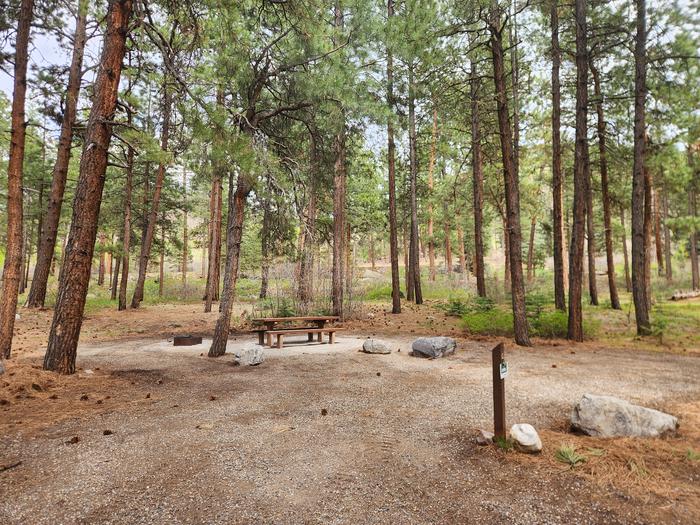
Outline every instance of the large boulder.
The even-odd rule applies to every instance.
[[[390,354],[391,350],[387,344],[383,341],[375,339],[368,339],[364,341],[362,349],[363,352],[373,354]]]
[[[456,347],[456,342],[453,338],[440,336],[442,337],[425,337],[415,340],[412,345],[413,355],[418,357],[433,358],[438,358],[453,353]]]
[[[257,344],[248,344],[242,349],[236,352],[235,355],[236,363],[240,365],[249,366],[255,366],[261,364],[264,360],[264,347]]]
[[[623,436],[638,437],[656,437],[675,432],[678,427],[678,421],[676,417],[656,410],[632,404],[627,401],[615,397],[584,394],[580,401],[575,405],[571,417],[572,428],[588,435],[600,437],[619,437]]]
[[[515,448],[521,452],[530,453],[536,453],[542,451],[542,442],[537,432],[533,426],[529,424],[516,424],[511,427],[510,433],[510,437],[513,441]]]

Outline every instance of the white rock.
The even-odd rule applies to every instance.
[[[238,364],[246,366],[255,366],[264,362],[264,347],[257,344],[248,344],[242,349],[234,354]]]
[[[573,428],[591,436],[608,437],[630,436],[635,437],[656,437],[675,432],[678,427],[678,421],[676,417],[656,410],[632,404],[625,400],[609,396],[600,396],[589,394],[584,394],[580,401],[575,405],[571,417],[571,424]]]
[[[516,449],[522,452],[531,453],[541,452],[542,448],[542,443],[537,432],[533,426],[529,424],[516,424],[511,427],[510,436],[514,443]]]
[[[15,320],[19,320],[21,319],[21,315],[18,313],[16,313],[15,316]]]
[[[364,341],[362,349],[363,352],[373,354],[390,354],[391,350],[387,344],[383,341],[375,339],[368,339]]]
[[[437,358],[453,353],[456,347],[456,342],[453,338],[447,337],[424,337],[414,341],[412,345],[413,355],[418,357]]]

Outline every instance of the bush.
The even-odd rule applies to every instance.
[[[513,313],[497,309],[486,311],[469,312],[463,315],[463,325],[470,333],[497,336],[513,336]]]
[[[568,316],[566,312],[558,311],[550,311],[541,313],[532,320],[531,324],[533,335],[545,338],[563,338],[567,336],[568,326]]]
[[[365,299],[369,301],[392,300],[392,288],[390,284],[388,285],[381,285],[368,289],[365,295]]]

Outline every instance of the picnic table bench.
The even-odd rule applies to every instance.
[[[337,328],[327,328],[326,323],[336,321],[340,318],[336,316],[294,316],[290,317],[278,317],[256,318],[252,319],[252,322],[262,326],[254,330],[258,335],[258,341],[260,345],[266,344],[271,347],[273,335],[277,337],[277,348],[283,348],[284,335],[308,334],[308,341],[312,341],[315,333],[318,337],[318,342],[322,342],[323,337],[323,333],[328,333],[330,345],[335,342],[335,332],[340,330]],[[314,325],[312,326],[296,326],[284,328],[278,328],[280,324],[294,323],[302,322]]]

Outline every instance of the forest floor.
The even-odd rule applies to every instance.
[[[199,305],[165,305],[118,313],[111,310],[93,311],[84,322],[76,375],[66,378],[40,370],[51,313],[21,310],[15,355],[0,378],[0,523],[12,523],[561,523],[700,523],[700,354],[611,348],[596,342],[573,345],[564,341],[537,341],[533,348],[524,349],[508,344],[507,420],[534,424],[544,443],[543,453],[531,456],[495,447],[479,447],[474,440],[478,428],[491,428],[490,350],[498,338],[465,338],[457,320],[430,306],[408,307],[399,317],[384,313],[384,306],[370,305],[364,320],[349,322],[338,345],[307,345],[267,351],[265,363],[257,367],[232,366],[231,349],[255,338],[245,332],[245,307],[239,306],[228,355],[215,360],[206,358],[206,347],[172,348],[166,340],[177,333],[211,334],[217,313],[203,314]],[[613,395],[678,415],[681,427],[677,436],[658,440],[589,438],[568,433],[567,422],[573,405],[584,392]],[[409,356],[410,342],[419,335],[451,335],[459,341],[456,353],[442,360],[423,360]],[[397,351],[387,356],[358,353],[363,338],[374,335],[392,343]],[[555,453],[562,444],[572,444],[589,459],[574,469],[556,461]]]

